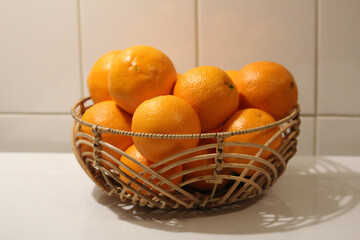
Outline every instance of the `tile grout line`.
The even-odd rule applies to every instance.
[[[317,144],[318,138],[317,139],[318,129],[318,79],[319,75],[318,71],[318,67],[319,41],[319,0],[315,0],[315,84],[314,88],[315,92],[315,98],[314,105],[315,111],[314,132],[313,137],[314,135],[314,144],[313,155],[316,156],[318,155],[318,149],[317,151],[318,142]]]
[[[195,65],[196,65],[195,67],[199,66],[199,34],[198,30],[199,28],[198,23],[199,25],[198,12],[198,0],[194,0],[194,5],[195,19],[194,17],[195,23]]]
[[[317,114],[316,117],[323,117],[338,118],[360,118],[360,115],[354,114],[356,115],[352,114]]]
[[[68,112],[0,112],[0,116],[66,116],[64,115],[68,116],[71,114]]]
[[[360,118],[360,115],[358,114],[306,114],[300,113],[300,116],[303,117],[330,117],[337,118],[335,117],[340,118],[338,117],[345,118]]]
[[[82,52],[82,42],[81,31],[81,27],[80,4],[80,0],[77,0],[77,4],[78,28],[79,50],[79,61],[80,79],[80,95],[82,99],[84,96],[84,83],[83,69]]]
[[[69,115],[69,113],[67,112],[0,112],[0,116],[3,115],[28,115],[26,116],[35,115]],[[320,117],[337,118],[345,118],[349,119],[360,118],[360,115],[356,115],[338,114],[316,114],[318,115],[310,114],[300,114],[301,117],[312,117],[316,118]]]

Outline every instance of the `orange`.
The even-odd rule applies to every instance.
[[[215,164],[215,157],[207,159],[198,160],[186,163],[183,166],[184,170],[188,170],[193,168],[205,166],[211,164]],[[205,169],[203,170],[198,170],[187,174],[183,176],[184,180],[185,180],[212,175],[214,174],[214,169]],[[189,184],[188,186],[195,189],[202,191],[211,191],[215,185],[212,183],[208,183],[204,180],[200,180]],[[195,152],[186,156],[188,158],[211,153],[216,153],[216,148],[210,148],[212,149],[207,149]],[[210,138],[208,139],[200,139],[198,146],[206,145],[209,144],[216,143],[218,140]],[[220,190],[226,187],[229,180],[224,179],[222,183],[217,185],[217,190]],[[232,172],[228,169],[222,169],[221,174],[229,174]]]
[[[131,129],[131,116],[127,113],[118,107],[114,101],[110,100],[109,101],[105,101],[95,104],[88,109],[86,111],[81,118],[83,120],[90,123],[110,128],[121,130],[130,131]],[[133,143],[131,137],[122,135],[117,135],[109,133],[104,133],[106,134],[102,134],[102,141],[106,142],[114,146],[123,151]],[[88,134],[93,135],[90,127],[88,127],[81,125],[80,131]],[[119,159],[121,155],[105,147],[102,148],[110,153],[114,157]],[[81,152],[88,151],[93,151],[93,149],[86,145],[81,145],[80,150]],[[114,162],[105,156],[102,157],[104,158],[117,166]],[[110,168],[109,166],[105,165],[105,167]]]
[[[234,82],[235,77],[238,73],[240,71],[234,70],[227,70],[225,71],[229,76]]]
[[[109,85],[109,90],[110,94],[117,104],[126,111],[131,114],[133,114],[138,106],[144,101],[159,95],[164,95],[171,94],[174,85],[177,79],[177,73],[171,60],[164,53],[159,50],[149,46],[133,46],[124,50],[114,58],[110,72]]]
[[[135,146],[136,145],[131,145],[125,152],[138,162],[135,163],[123,155],[120,160],[120,161],[137,173],[141,173],[144,169],[137,164],[140,163],[149,168],[153,163],[149,161],[139,153]],[[162,173],[161,176],[168,179],[172,183],[176,185],[180,184],[182,180],[182,176],[177,177],[172,179],[169,179],[171,176],[182,171],[182,165],[178,165]],[[132,187],[136,190],[140,189],[139,184],[144,184],[144,181],[138,178],[137,179],[137,183],[131,183],[131,187]],[[120,169],[131,177],[134,177],[135,175],[125,168],[120,165]],[[129,183],[131,181],[124,175],[120,175],[120,179],[124,181],[125,183]],[[161,165],[153,169],[153,171],[157,172],[167,166]],[[165,190],[169,189],[171,187],[165,183],[159,186]],[[150,181],[156,185],[161,180],[155,177]],[[147,172],[142,175],[147,179],[148,179],[153,175]],[[145,190],[141,192],[144,194],[147,192]],[[145,185],[150,188],[152,186]],[[155,192],[160,193],[156,189]]]
[[[258,127],[269,124],[275,122],[274,118],[267,113],[258,109],[250,108],[248,109],[240,110],[233,114],[227,121],[224,125],[223,131],[229,132]],[[229,138],[225,138],[225,142],[243,142],[261,144],[265,144],[274,134],[280,130],[279,126],[265,130],[246,134],[239,135],[235,135]],[[259,150],[258,148],[243,146],[226,146],[224,149],[224,153],[237,153],[255,156]],[[224,158],[224,162],[229,163],[236,163],[249,164],[249,159],[229,158]],[[282,141],[281,134],[268,146],[275,150],[281,145]],[[266,150],[259,156],[264,159],[268,159],[272,154],[272,153]],[[254,164],[254,166],[262,168],[263,164],[257,161]],[[246,176],[252,176],[255,172],[255,170],[249,170]],[[243,172],[243,168],[234,168],[233,170],[239,173]]]
[[[293,76],[286,68],[279,64],[274,62],[261,61],[249,64],[240,70],[234,80],[240,95],[240,108],[257,108],[263,110],[271,115],[277,120],[281,119],[287,116],[293,108],[297,105],[298,95],[297,86]]]
[[[87,79],[87,83],[88,89],[90,96],[94,103],[98,103],[99,102],[108,100],[112,100],[108,88],[108,78],[111,65],[114,56],[121,52],[120,50],[114,50],[107,53],[102,56],[95,62],[90,71]]]
[[[160,96],[144,101],[136,110],[133,116],[132,123],[132,131],[136,132],[147,133],[170,134],[196,134],[201,132],[201,128],[199,119],[194,110],[187,102],[177,97],[170,95]],[[157,162],[176,153],[195,146],[198,144],[198,139],[161,139],[138,137],[133,137],[134,143],[139,152],[150,161]]]
[[[200,119],[202,131],[205,132],[211,131],[220,127],[224,121],[228,118],[237,110],[239,102],[238,101],[238,92],[231,78],[222,70],[216,67],[210,66],[201,66],[192,69],[184,73],[176,83],[173,91],[173,95],[183,99],[189,103],[194,108]]]

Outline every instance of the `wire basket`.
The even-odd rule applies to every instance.
[[[71,110],[72,115],[75,120],[73,125],[72,136],[73,151],[82,168],[97,185],[109,195],[116,196],[122,201],[141,206],[147,206],[151,208],[172,209],[209,208],[229,204],[260,195],[275,183],[285,170],[289,159],[296,153],[297,139],[299,132],[300,120],[299,115],[300,111],[298,106],[286,117],[274,123],[255,128],[232,132],[205,133],[197,134],[161,134],[141,133],[118,130],[92,124],[81,120],[82,114],[90,107],[92,102],[89,97],[79,101]],[[117,134],[135,137],[166,139],[189,139],[193,138],[206,139],[214,139],[213,143],[188,149],[155,163],[148,167],[137,161],[123,151],[102,140],[102,134]],[[273,128],[278,126],[280,130],[275,133],[264,145],[244,142],[229,142],[225,140],[231,136],[251,133]],[[196,167],[178,172],[171,176],[163,177],[162,172],[186,163],[198,161],[206,159],[213,159],[212,163],[205,166]],[[177,185],[170,181],[174,178],[205,169],[212,170],[212,174],[188,179]],[[244,146],[258,149],[257,154],[253,156],[234,152],[225,152],[224,148],[228,146]],[[115,153],[125,156],[144,170],[139,173],[134,171],[110,153]],[[212,190],[205,192],[201,192],[188,186],[197,181],[204,181],[212,185]],[[228,157],[246,159],[249,163],[226,163],[223,159]],[[268,146],[278,137],[282,139],[280,147],[274,150]],[[79,131],[81,125],[91,127],[93,136]],[[91,148],[91,151],[81,151],[79,147],[83,144]],[[207,154],[195,154],[207,149],[213,149],[213,153]],[[272,153],[269,158],[263,159],[261,154],[265,151]],[[161,164],[167,164],[166,169],[162,169],[158,172],[154,170]],[[235,167],[244,169],[241,173],[229,171]],[[219,190],[218,186],[224,181],[228,182],[226,187]],[[127,169],[128,173],[121,170],[120,166]],[[255,172],[250,176],[246,175],[250,171]],[[255,164],[257,162],[261,163],[261,167]],[[168,188],[161,187],[164,183]],[[134,187],[134,183],[139,187]],[[128,179],[125,183],[124,178]]]

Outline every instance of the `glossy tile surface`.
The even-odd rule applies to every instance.
[[[21,115],[7,114],[5,115],[0,115],[0,124],[3,130],[6,131],[6,137],[0,138],[0,152],[6,151],[15,152],[71,152],[71,133],[73,121],[70,115]]]
[[[299,100],[303,114],[314,114],[315,86],[315,48],[316,44],[315,33],[315,0],[299,1],[273,0],[267,1],[248,1],[244,0],[236,1],[204,0],[199,0],[199,65],[215,65],[223,69],[240,69],[247,64],[256,61],[274,61],[280,63],[290,70],[297,82],[299,90]]]
[[[351,115],[353,114],[360,115],[360,96],[359,92],[360,86],[360,16],[360,1],[356,0],[338,1],[340,0],[319,0],[319,74],[318,97],[318,103],[319,113],[324,114],[346,114]]]
[[[319,117],[317,124],[317,155],[349,155],[360,156],[360,118],[356,117],[347,118],[341,117]]]
[[[158,0],[148,1],[144,0],[136,1],[86,1],[80,1],[81,30],[82,46],[82,54],[84,83],[93,64],[100,56],[109,51],[115,49],[122,49],[136,45],[149,45],[159,49],[169,56],[178,71],[183,72],[195,66],[195,4],[193,0],[187,1],[176,0],[174,1]],[[84,87],[85,96],[88,94],[86,87]]]
[[[301,116],[300,135],[299,133],[298,142],[298,148],[297,146],[298,151],[296,154],[300,156],[312,156],[314,153],[314,145],[315,139],[314,141],[315,122],[315,118],[313,117],[307,117]]]
[[[0,79],[1,86],[0,91],[0,112],[15,112],[68,113],[72,105],[80,96],[80,77],[77,0],[53,1],[40,0],[28,1],[14,0],[1,3],[0,12]]]

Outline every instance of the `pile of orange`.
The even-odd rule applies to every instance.
[[[135,46],[122,50],[116,50],[105,54],[96,61],[91,70],[87,80],[90,96],[94,103],[83,115],[82,119],[91,123],[116,129],[144,133],[167,134],[190,134],[237,131],[269,124],[286,117],[297,104],[297,88],[294,78],[286,68],[276,62],[254,62],[238,70],[225,70],[212,66],[201,66],[193,68],[182,74],[178,73],[169,57],[159,50],[149,46]],[[216,143],[216,139],[199,140],[198,138],[188,139],[160,139],[114,135],[109,133],[103,135],[103,140],[127,153],[123,156],[110,150],[108,152],[116,159],[119,164],[104,155],[103,159],[108,160],[108,170],[116,166],[123,174],[120,179],[131,189],[137,190],[147,188],[155,192],[146,182],[158,183],[158,188],[165,190],[174,187],[162,183],[157,177],[166,178],[174,185],[188,187],[202,191],[211,191],[214,183],[207,181],[213,174],[213,168],[200,169],[204,166],[211,166],[215,164],[215,149],[206,149],[184,156],[193,160],[177,163],[185,157],[174,158],[170,161],[161,161],[182,151],[196,147]],[[271,139],[270,148],[276,150],[282,143],[281,135],[272,137],[280,129],[276,127],[270,129],[243,135],[236,135],[225,139],[225,141],[264,144]],[[263,159],[268,159],[272,153],[266,150],[259,154],[257,149],[247,145],[225,146],[224,153],[237,153],[253,156],[259,155]],[[241,163],[221,174],[241,174],[244,170],[244,165],[251,163],[249,159],[227,157],[222,160],[226,163]],[[151,168],[159,174],[153,176],[145,171],[146,168]],[[91,129],[83,127],[79,130],[91,135]],[[218,189],[225,188],[227,181],[217,184]],[[251,161],[254,167],[261,167],[263,163]],[[255,170],[248,170],[243,175],[252,176]],[[82,147],[80,151],[92,151],[87,145]],[[141,178],[134,178],[135,173],[143,174]],[[197,156],[212,156],[200,158],[196,160]],[[194,171],[189,169],[199,169]]]

